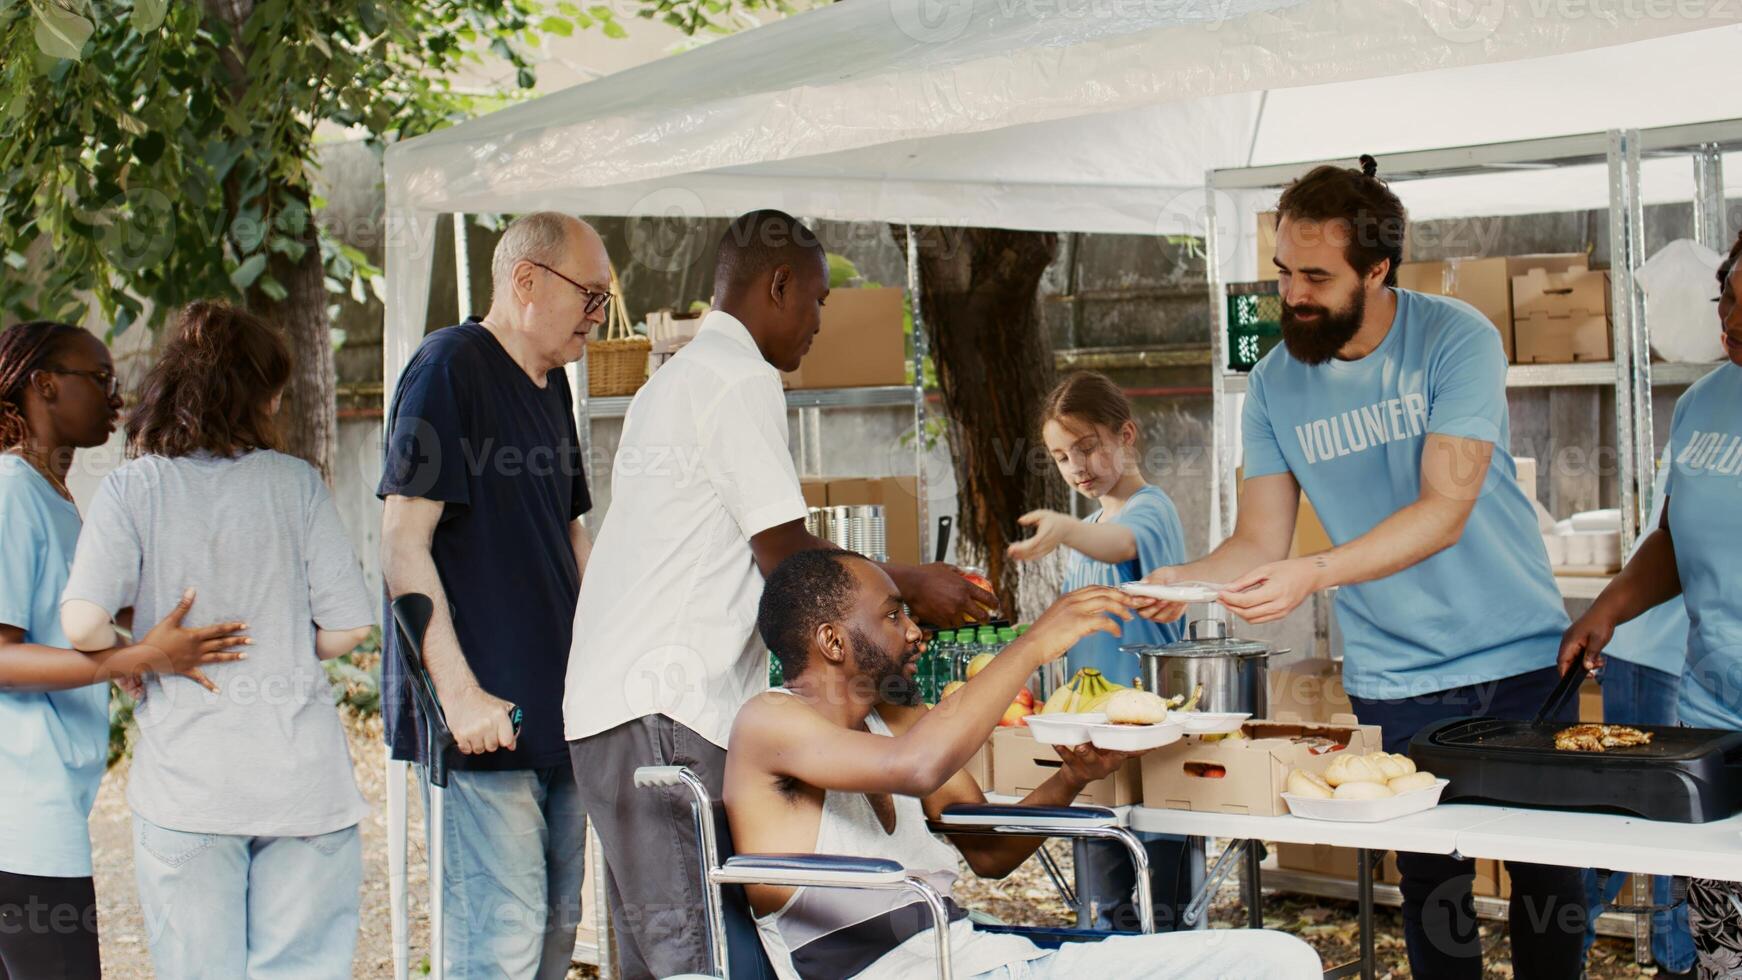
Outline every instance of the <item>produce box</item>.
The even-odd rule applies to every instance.
[[[807,507],[813,507],[820,508],[829,506],[827,492],[827,481],[819,478],[800,478],[801,492]]]
[[[1334,545],[1305,492],[1299,494],[1296,524],[1289,557],[1302,557],[1330,550]],[[1243,468],[1236,468],[1237,490],[1243,487]]]
[[[991,740],[993,785],[997,793],[1021,797],[1033,791],[1059,770],[1062,764],[1053,746],[1037,743],[1026,726],[996,729]],[[1123,806],[1142,802],[1142,780],[1137,759],[1132,759],[1111,775],[1088,785],[1075,802],[1107,806]]]
[[[788,389],[821,389],[908,384],[904,315],[903,290],[892,287],[870,288],[839,288],[831,290],[823,308],[821,328],[797,371],[782,373],[783,383]]]
[[[1148,807],[1272,816],[1288,814],[1287,804],[1281,797],[1288,773],[1297,768],[1322,773],[1339,752],[1352,751],[1364,755],[1382,748],[1379,726],[1361,726],[1353,715],[1335,715],[1329,724],[1249,720],[1241,729],[1244,738],[1226,738],[1215,742],[1192,737],[1155,750],[1141,757],[1142,793]]]
[[[1322,844],[1304,844],[1283,843],[1274,845],[1278,869],[1314,873],[1351,881],[1356,880],[1358,868],[1358,857],[1356,849]],[[1399,884],[1401,879],[1394,852],[1386,852],[1381,860],[1379,882],[1386,884]]]
[[[1269,720],[1329,723],[1334,716],[1354,714],[1352,704],[1343,687],[1341,662],[1327,658],[1307,658],[1268,671],[1268,716]]]
[[[911,476],[873,478],[833,478],[827,481],[827,506],[880,505],[884,509],[885,535],[889,560],[906,564],[921,563],[920,523],[917,479]]]
[[[1274,263],[1279,216],[1278,212],[1263,212],[1256,215],[1256,279],[1261,280],[1274,281],[1279,278],[1279,272]]]
[[[1580,268],[1559,272],[1534,268],[1512,278],[1517,363],[1566,363],[1610,360],[1612,356],[1608,273]]]
[[[994,786],[992,760],[993,754],[990,742],[980,748],[964,767],[963,771],[973,777],[976,783],[984,791],[992,791]]]
[[[1501,334],[1508,360],[1523,361],[1516,353],[1515,322],[1517,318],[1513,279],[1535,269],[1551,272],[1586,269],[1588,260],[1584,253],[1553,253],[1508,257],[1452,259],[1437,261],[1403,263],[1398,270],[1398,286],[1414,291],[1457,298],[1473,306],[1494,324]]]
[[[1476,873],[1473,889],[1475,895],[1507,899],[1511,898],[1512,884],[1509,875],[1501,862],[1491,859],[1477,859],[1476,864]]]

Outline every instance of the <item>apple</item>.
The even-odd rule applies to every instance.
[[[1016,695],[1015,702],[1031,709],[1035,707],[1035,700],[1031,691],[1026,688],[1022,688]]]
[[[1032,709],[1014,702],[1004,713],[998,724],[1002,727],[1026,727],[1026,717],[1033,713]]]
[[[965,686],[965,681],[956,680],[952,680],[945,685],[940,694],[940,701],[944,698],[948,697],[956,691]]]
[[[989,653],[981,653],[971,659],[966,668],[966,677],[971,679],[992,662],[995,654]]]

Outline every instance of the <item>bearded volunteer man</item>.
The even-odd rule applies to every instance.
[[[710,969],[693,819],[687,797],[635,790],[631,775],[640,765],[687,765],[719,796],[730,728],[740,705],[767,686],[767,653],[754,629],[764,576],[792,553],[830,545],[803,529],[807,512],[787,441],[788,424],[779,371],[796,369],[819,329],[829,289],[825,253],[811,229],[780,211],[762,210],[734,219],[718,245],[714,290],[716,309],[705,318],[695,339],[652,377],[631,402],[613,469],[611,505],[579,597],[564,699],[565,730],[580,794],[604,848],[608,893],[622,974],[627,979],[705,972]],[[942,563],[912,567],[884,565],[918,618],[934,623],[982,620],[997,601]]]
[[[1252,371],[1244,414],[1245,481],[1235,531],[1216,551],[1196,562],[1154,572],[1149,582],[1207,581],[1229,583],[1220,601],[1252,624],[1280,620],[1316,591],[1339,586],[1336,609],[1344,640],[1344,682],[1361,722],[1381,726],[1386,751],[1405,752],[1412,735],[1436,720],[1468,714],[1530,719],[1554,689],[1559,638],[1569,623],[1529,501],[1516,482],[1505,389],[1506,359],[1497,329],[1474,309],[1458,300],[1395,288],[1407,223],[1405,209],[1364,156],[1362,171],[1320,166],[1283,192],[1275,260],[1283,302],[1283,342]],[[1471,894],[1472,862],[1447,856],[1400,854],[1406,940],[1415,977],[1479,979],[1483,969]],[[1511,958],[1519,977],[1574,980],[1582,971],[1583,894],[1578,870],[1512,863]],[[1335,547],[1320,554],[1288,559],[1300,492],[1313,503]],[[1172,619],[1181,607],[1168,604],[1143,611],[1150,618]]]

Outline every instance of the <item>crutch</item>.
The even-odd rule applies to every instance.
[[[427,825],[430,898],[430,956],[432,980],[442,980],[445,932],[443,882],[443,797],[448,781],[447,750],[455,743],[423,662],[422,645],[434,608],[426,595],[409,593],[392,600],[391,610],[399,640],[396,645],[423,729],[428,791]],[[405,980],[409,966],[409,938],[405,890],[407,846],[404,763],[397,764],[389,762],[389,833],[397,837],[389,845],[389,871],[396,980]],[[398,819],[393,815],[395,793],[398,797]]]

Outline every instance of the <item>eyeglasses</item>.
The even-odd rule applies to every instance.
[[[60,368],[45,368],[48,373],[63,375],[73,375],[86,377],[90,379],[103,389],[106,395],[111,398],[119,395],[121,390],[121,381],[112,371],[104,370],[76,370]]]
[[[528,260],[534,265],[564,280],[582,293],[585,301],[584,310],[584,315],[591,315],[607,303],[611,297],[610,291],[599,291],[591,289],[572,279],[553,268],[539,262]]]

